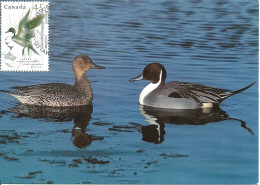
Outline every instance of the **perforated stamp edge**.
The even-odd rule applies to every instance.
[[[2,1],[1,4],[1,63],[0,70],[6,72],[44,72],[49,71],[49,1]]]

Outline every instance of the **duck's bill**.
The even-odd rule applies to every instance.
[[[138,80],[143,80],[143,74],[140,75],[134,78],[129,80],[129,82],[140,81]]]
[[[92,69],[105,69],[105,67],[98,65],[94,63],[92,65]]]

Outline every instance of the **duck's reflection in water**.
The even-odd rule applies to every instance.
[[[62,122],[70,121],[74,120],[74,126],[72,130],[73,142],[74,145],[79,148],[84,148],[90,145],[92,141],[92,140],[91,136],[86,133],[86,128],[88,125],[91,118],[91,115],[93,111],[93,106],[91,105],[86,106],[70,107],[51,107],[37,106],[22,104],[21,103],[16,106],[8,110],[17,114],[17,117],[30,117],[34,119],[44,119],[45,121]]]
[[[211,109],[206,109],[184,110],[178,110],[166,109],[156,108],[140,105],[139,109],[142,115],[143,114],[149,124],[148,126],[141,126],[141,130],[143,138],[142,139],[147,142],[157,143],[161,143],[164,141],[164,137],[165,133],[164,126],[165,123],[180,125],[203,125],[212,122],[218,122],[226,120],[235,120],[241,123],[241,127],[245,128],[250,134],[254,135],[253,131],[247,127],[245,122],[239,119],[229,117],[229,115],[219,107],[215,107]]]

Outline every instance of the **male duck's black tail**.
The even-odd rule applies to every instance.
[[[231,96],[239,93],[249,88],[255,84],[257,82],[253,82],[253,83],[243,88],[236,91],[233,91]]]
[[[226,94],[223,96],[222,97],[221,102],[227,98],[236,94],[240,93],[254,85],[256,82],[253,82],[253,83],[241,89],[231,92],[224,93]]]

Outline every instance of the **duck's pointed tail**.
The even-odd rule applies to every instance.
[[[257,82],[253,82],[253,83],[243,88],[236,91],[233,91],[231,96],[239,93],[249,88],[255,84]]]
[[[12,92],[3,90],[0,90],[0,92],[10,95],[12,95]]]
[[[19,92],[15,92],[14,90],[14,92],[2,90],[0,90],[0,92],[7,94],[15,98],[22,103],[27,103],[28,99],[27,100],[26,96],[20,95]]]
[[[12,92],[13,91],[0,90],[0,92],[7,94],[11,96],[12,96],[20,101],[19,99],[20,95],[19,97],[19,92],[14,92],[16,91]]]
[[[225,94],[221,100],[222,101],[229,97],[242,92],[254,85],[256,82],[253,82],[253,83],[241,89],[231,92],[225,93]]]

